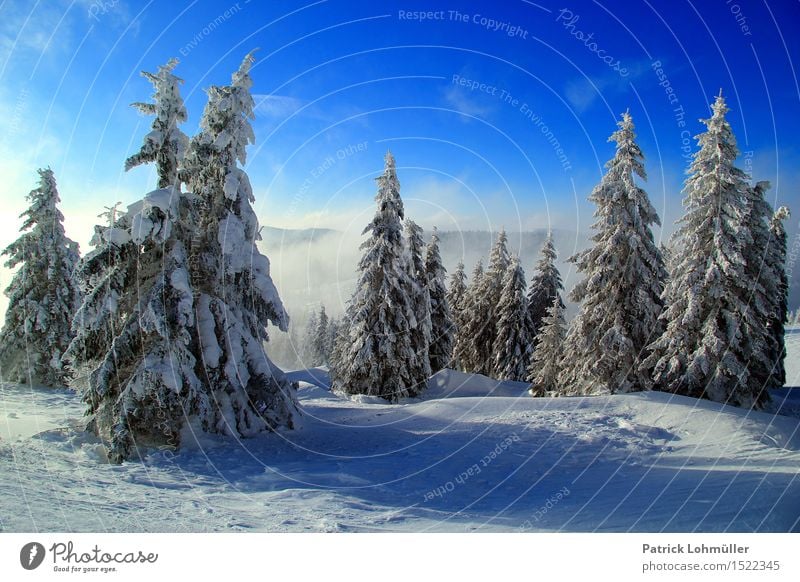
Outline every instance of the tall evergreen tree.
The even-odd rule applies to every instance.
[[[549,232],[541,251],[536,273],[532,277],[527,297],[528,303],[529,335],[534,345],[538,340],[538,335],[543,323],[543,319],[547,316],[554,299],[558,301],[563,311],[564,305],[560,293],[563,289],[563,286],[560,273],[555,263],[557,256],[553,240],[552,232]]]
[[[464,270],[464,266],[463,262],[459,261],[454,272],[451,275],[447,292],[447,300],[457,326],[458,321],[463,308],[463,303],[467,292],[466,277]]]
[[[566,326],[564,316],[564,305],[556,295],[542,322],[542,326],[532,355],[527,378],[531,385],[529,392],[532,396],[541,397],[549,394],[556,395],[560,392],[558,381],[561,371],[561,361],[563,344],[566,333]]]
[[[505,278],[510,266],[511,260],[507,247],[507,236],[505,230],[501,229],[497,239],[490,252],[488,267],[484,275],[480,280],[472,283],[477,285],[475,292],[481,294],[477,301],[480,311],[470,316],[478,319],[478,325],[472,327],[477,334],[474,340],[476,373],[491,375],[495,368],[495,345],[498,331],[497,324],[497,312]]]
[[[770,222],[773,217],[773,211],[765,196],[766,191],[770,188],[770,182],[762,181],[747,190],[746,212],[743,218],[743,228],[749,235],[742,251],[750,290],[747,305],[753,316],[764,324],[757,328],[764,333],[761,337],[743,337],[747,352],[751,353],[749,364],[750,382],[761,386],[763,389],[782,386],[774,383],[775,378],[772,374],[773,362],[779,348],[775,338],[768,330],[767,326],[779,295],[780,273],[769,260],[770,248],[773,243],[770,228]]]
[[[189,183],[195,193],[183,194],[177,186],[156,190],[132,206],[107,229],[98,229],[100,243],[81,268],[92,290],[82,306],[81,327],[70,351],[79,354],[86,351],[86,342],[109,337],[95,333],[105,325],[114,333],[83,397],[89,405],[90,428],[110,444],[109,459],[115,463],[132,457],[141,445],[179,445],[182,432],[189,422],[205,431],[241,436],[292,426],[296,407],[290,384],[266,356],[263,345],[268,339],[266,326],[269,321],[285,331],[289,322],[269,273],[269,260],[257,250],[258,224],[251,206],[252,195],[247,174],[236,165],[245,162],[245,146],[254,139],[248,120],[253,115],[249,71],[253,58],[248,54],[229,87],[211,87],[200,133],[190,145],[188,163],[181,180]],[[169,165],[158,168],[160,172],[172,171]]]
[[[413,220],[406,218],[405,223],[405,237],[407,248],[407,263],[409,288],[408,293],[414,306],[414,315],[411,331],[412,356],[408,362],[410,374],[416,393],[422,390],[431,374],[430,349],[432,334],[431,303],[423,254],[424,244],[422,236],[422,229]]]
[[[87,293],[76,318],[76,336],[69,349],[68,356],[80,363],[90,362],[94,367],[83,397],[88,406],[88,428],[109,444],[109,461],[120,462],[136,455],[140,446],[178,446],[186,416],[205,417],[213,406],[197,372],[196,340],[191,331],[195,318],[192,294],[188,281],[186,242],[191,239],[197,216],[192,200],[171,187],[151,192],[107,227],[97,227],[94,240],[95,248],[81,262],[79,273]]]
[[[769,227],[771,238],[766,261],[769,270],[775,276],[776,288],[769,310],[767,322],[767,331],[771,338],[771,351],[768,356],[770,376],[769,385],[776,387],[781,387],[786,383],[785,360],[786,356],[785,337],[785,327],[788,321],[788,297],[789,283],[785,267],[787,251],[787,236],[783,222],[790,217],[789,209],[781,206],[771,217]]]
[[[430,361],[431,371],[437,371],[449,367],[453,356],[454,332],[455,325],[451,308],[448,299],[448,292],[445,285],[446,270],[443,266],[439,249],[439,237],[435,227],[430,241],[426,248],[425,257],[425,272],[431,308],[431,328]]]
[[[634,125],[631,117],[626,111],[609,141],[616,142],[616,154],[606,165],[607,171],[589,199],[597,205],[591,248],[569,259],[585,277],[572,291],[571,298],[582,305],[567,334],[564,350],[564,365],[561,379],[562,389],[571,394],[614,393],[649,389],[651,385],[649,368],[640,366],[647,344],[658,336],[662,326],[658,320],[663,304],[661,296],[666,273],[660,252],[654,241],[651,229],[653,224],[661,223],[645,191],[635,183],[636,178],[646,179],[642,153],[635,140]]]
[[[410,374],[410,363],[413,357],[410,331],[415,323],[414,301],[409,295],[410,284],[403,235],[404,210],[393,155],[386,153],[384,173],[378,178],[377,207],[375,216],[362,233],[371,235],[361,246],[363,253],[358,265],[359,275],[355,290],[348,304],[343,332],[336,346],[332,372],[333,389],[345,393],[375,395],[391,401],[415,395],[420,388]]]
[[[200,235],[192,240],[197,259],[193,264],[199,335],[204,357],[204,374],[215,395],[220,410],[213,428],[227,434],[249,436],[262,431],[291,427],[297,409],[291,384],[267,356],[263,345],[269,340],[267,325],[271,323],[284,333],[288,330],[289,318],[270,275],[270,260],[258,250],[256,242],[261,240],[259,223],[252,205],[254,198],[248,175],[238,164],[246,164],[246,147],[255,140],[250,120],[254,118],[250,71],[254,59],[252,51],[243,60],[230,85],[221,87],[212,86],[208,91],[208,101],[200,122],[200,133],[192,139],[184,164],[192,192],[199,197],[201,206]]]
[[[530,324],[528,318],[528,306],[525,292],[526,288],[525,273],[517,257],[513,257],[503,279],[503,285],[497,308],[497,332],[493,354],[494,359],[493,366],[494,377],[503,380],[524,381],[527,376],[527,369],[531,355]]]
[[[751,292],[743,250],[752,242],[751,234],[745,226],[749,191],[746,174],[734,165],[738,152],[731,128],[725,117],[728,110],[721,93],[713,105],[711,118],[702,121],[708,129],[696,138],[700,147],[694,156],[685,185],[684,214],[676,234],[676,255],[673,259],[673,271],[664,293],[667,305],[661,317],[667,331],[651,345],[652,352],[643,365],[653,368],[656,387],[661,390],[748,407],[761,407],[768,399],[768,393],[751,380],[748,366],[751,362],[752,346],[746,338],[763,338],[763,324],[747,305]]]
[[[188,137],[179,129],[179,125],[187,121],[187,112],[180,94],[180,86],[184,81],[171,73],[178,63],[178,59],[172,58],[165,65],[161,66],[156,74],[142,71],[141,75],[148,79],[155,87],[154,103],[144,103],[138,102],[131,105],[144,114],[155,116],[150,133],[146,136],[140,151],[127,159],[125,163],[126,171],[145,163],[156,162],[158,175],[158,188],[166,188],[170,186],[177,186],[178,170],[189,143]]]
[[[474,269],[471,282],[466,291],[460,312],[454,348],[454,358],[462,370],[469,373],[485,373],[486,355],[482,348],[484,344],[479,344],[478,340],[483,334],[483,328],[493,322],[489,322],[485,316],[486,310],[490,308],[486,303],[486,296],[483,290],[485,277],[481,260],[479,260]]]
[[[97,216],[105,219],[105,224],[95,226],[90,245],[94,248],[76,265],[75,276],[81,290],[82,299],[72,324],[74,339],[63,356],[69,364],[76,369],[94,370],[104,358],[132,310],[130,289],[136,288],[139,267],[140,249],[130,236],[131,218],[127,213],[119,213],[118,207],[122,202],[118,202]]]
[[[80,299],[80,293],[74,274],[79,257],[77,244],[65,236],[63,216],[58,208],[60,200],[53,171],[48,168],[39,170],[39,186],[26,196],[31,206],[19,216],[24,219],[21,229],[22,235],[1,253],[8,258],[4,264],[8,269],[19,267],[5,293],[9,300],[3,328],[0,332],[0,380],[54,386],[64,386],[73,373],[61,360],[72,338],[71,323]]]

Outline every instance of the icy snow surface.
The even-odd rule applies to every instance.
[[[329,391],[326,371],[317,368],[289,374],[297,382],[304,415],[299,430],[240,441],[200,434],[179,453],[148,451],[143,462],[129,462],[119,466],[104,464],[101,443],[75,428],[84,410],[77,396],[67,391],[4,385],[0,394],[0,526],[3,531],[778,531],[800,530],[800,425],[797,418],[753,412],[661,393],[588,398],[534,399],[525,395],[526,386],[448,371],[435,374],[424,397],[397,405],[339,397]],[[789,385],[800,386],[800,334],[789,331]],[[775,394],[786,410],[800,399],[785,388]]]

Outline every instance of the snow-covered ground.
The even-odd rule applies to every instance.
[[[101,444],[75,428],[84,410],[74,393],[5,385],[0,393],[0,529],[4,531],[735,531],[795,531],[800,530],[800,420],[787,416],[758,413],[660,393],[589,398],[533,399],[524,395],[526,386],[452,372],[435,375],[424,398],[394,406],[370,399],[342,399],[328,392],[324,370],[294,372],[305,415],[300,430],[242,441],[206,436],[177,454],[151,451],[142,462],[104,465]],[[800,387],[800,333],[789,332],[788,382]],[[800,401],[786,388],[775,396],[791,396],[785,408]]]

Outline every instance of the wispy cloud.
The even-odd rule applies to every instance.
[[[31,69],[29,61],[39,63],[43,57],[53,54],[71,54],[83,35],[89,34],[94,27],[117,30],[125,28],[127,33],[137,34],[141,24],[133,19],[128,4],[122,0],[50,0],[34,3],[27,0],[5,0],[0,5],[0,70],[5,71],[11,61]]]
[[[629,75],[623,77],[613,72],[609,72],[600,76],[590,77],[582,76],[568,80],[564,88],[564,95],[572,107],[580,114],[585,112],[594,106],[596,102],[602,98],[608,98],[620,95],[628,91],[631,83],[646,73],[649,69],[649,62],[637,62],[628,67]]]
[[[3,69],[12,56],[28,54],[39,55],[46,51],[50,43],[53,32],[62,20],[66,9],[60,2],[49,2],[32,5],[29,1],[13,1],[4,2],[0,8],[0,65]]]
[[[485,117],[492,112],[493,108],[490,104],[483,103],[481,99],[473,96],[471,92],[464,88],[453,84],[444,91],[444,97],[445,103],[453,109],[467,115],[478,117]]]
[[[255,103],[255,113],[260,116],[271,118],[284,118],[294,114],[303,106],[303,102],[299,99],[289,96],[257,94],[253,94],[253,99]]]

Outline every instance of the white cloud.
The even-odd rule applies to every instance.
[[[483,118],[487,116],[493,109],[490,105],[481,103],[480,99],[473,96],[465,89],[457,85],[453,85],[444,90],[444,99],[447,105],[459,112],[476,117]],[[469,121],[465,116],[462,120]]]
[[[591,108],[598,99],[608,99],[629,91],[630,83],[649,71],[649,62],[639,61],[628,67],[629,74],[623,77],[613,72],[608,72],[600,76],[590,77],[582,76],[569,80],[564,87],[564,95],[573,108],[580,114]]]
[[[284,118],[292,115],[303,106],[303,102],[296,98],[287,96],[258,94],[253,94],[253,99],[255,103],[254,112],[258,115],[273,118]]]

